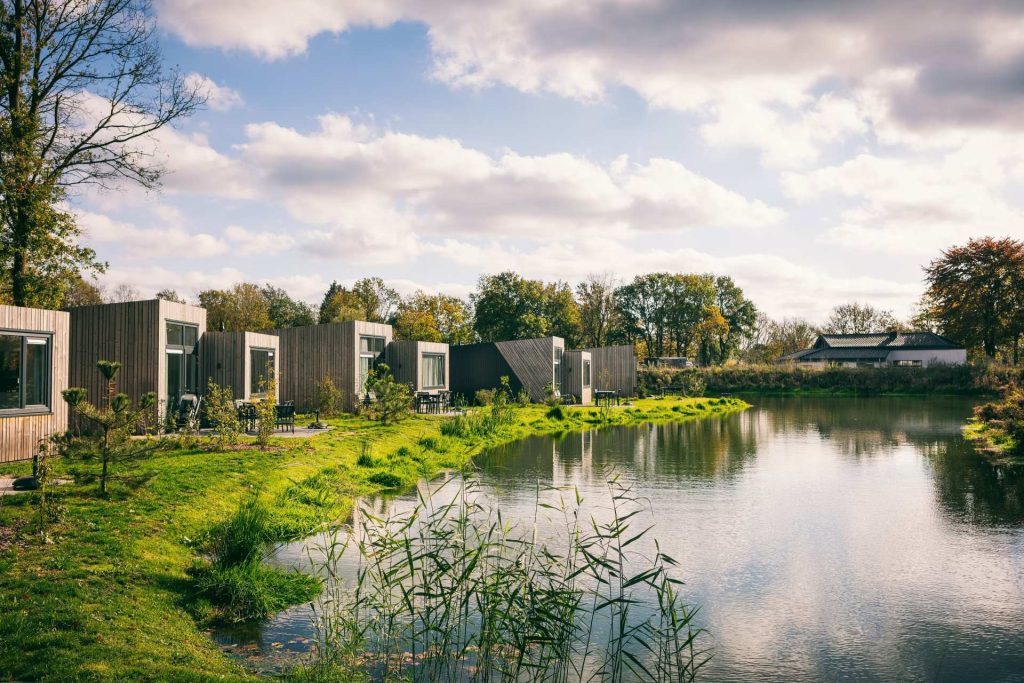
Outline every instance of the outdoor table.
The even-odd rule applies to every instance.
[[[619,396],[617,390],[599,390],[594,391],[595,403],[600,406],[602,400],[605,400],[606,405],[610,406],[613,398],[617,407],[619,404]]]

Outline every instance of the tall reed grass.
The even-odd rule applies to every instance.
[[[356,680],[356,675],[379,681],[451,681],[455,682],[568,681],[691,681],[707,658],[698,641],[701,631],[692,624],[695,612],[684,603],[672,568],[677,564],[647,537],[651,528],[634,528],[643,509],[633,491],[619,480],[608,482],[608,504],[598,516],[584,517],[578,492],[538,489],[535,518],[517,526],[482,501],[474,483],[445,484],[451,495],[421,493],[414,511],[382,518],[367,514],[352,528],[331,535],[310,557],[326,588],[315,605],[317,640],[313,661],[292,673],[294,681]],[[547,542],[538,536],[538,516],[555,516],[565,533]],[[354,553],[359,564],[355,577],[342,575],[340,559]]]

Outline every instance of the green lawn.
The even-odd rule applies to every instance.
[[[684,420],[742,410],[748,406],[738,399],[666,399],[637,400],[633,407],[601,411],[591,408],[570,408],[564,421],[547,418],[544,406],[517,408],[515,424],[486,439],[440,437],[441,416],[413,416],[397,425],[384,426],[352,416],[330,421],[332,432],[309,439],[277,439],[266,453],[250,447],[224,452],[210,452],[201,447],[166,449],[132,466],[130,473],[150,478],[135,489],[114,482],[110,498],[98,498],[95,485],[61,485],[57,498],[64,512],[44,543],[36,529],[35,494],[0,497],[0,680],[70,681],[242,681],[255,679],[216,647],[204,631],[204,607],[193,599],[185,569],[197,558],[195,542],[213,523],[228,516],[244,494],[257,487],[271,503],[282,536],[303,533],[346,516],[355,497],[381,489],[369,481],[374,474],[391,473],[407,488],[444,469],[460,468],[484,448],[531,434],[640,422]],[[370,443],[373,467],[356,465],[364,443]],[[0,466],[0,475],[27,473],[28,464]],[[55,465],[59,477],[65,465]]]

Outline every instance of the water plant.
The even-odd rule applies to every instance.
[[[701,631],[693,626],[694,611],[685,605],[672,570],[676,562],[632,524],[643,509],[631,488],[614,478],[608,482],[609,504],[594,517],[584,518],[578,492],[538,488],[536,514],[555,514],[566,532],[550,540],[539,540],[536,519],[517,526],[483,501],[472,481],[450,491],[422,492],[414,511],[385,518],[363,512],[356,527],[333,534],[311,556],[326,589],[315,604],[317,639],[311,660],[293,674],[293,680],[351,680],[360,674],[380,681],[624,681],[691,681],[708,657],[697,642]],[[347,552],[358,555],[357,576],[343,576],[338,562]]]

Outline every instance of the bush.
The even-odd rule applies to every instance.
[[[567,416],[565,408],[561,404],[557,404],[551,407],[550,407],[546,414],[547,418],[554,419],[560,421],[565,420]]]
[[[269,446],[270,440],[277,426],[277,409],[276,380],[272,375],[263,387],[265,395],[256,405],[256,441],[260,448],[265,449]]]
[[[314,387],[314,402],[322,418],[329,418],[334,417],[342,412],[343,400],[343,396],[341,391],[336,385],[331,375],[328,374]]]
[[[476,391],[474,396],[476,405],[481,406],[489,406],[493,404],[496,392],[496,389],[481,389]]]
[[[403,485],[403,480],[395,474],[387,472],[379,472],[372,475],[368,478],[368,481],[374,484],[384,488],[394,489],[399,488]]]
[[[238,416],[238,410],[234,402],[231,387],[222,388],[211,379],[208,385],[208,391],[206,401],[206,413],[207,419],[214,430],[214,443],[219,450],[236,445],[239,441],[242,430],[242,426]]]
[[[374,401],[369,410],[369,415],[383,424],[399,421],[409,413],[412,407],[412,395],[408,386],[395,381],[388,365],[382,363],[370,373],[367,383],[367,390],[374,395]]]

